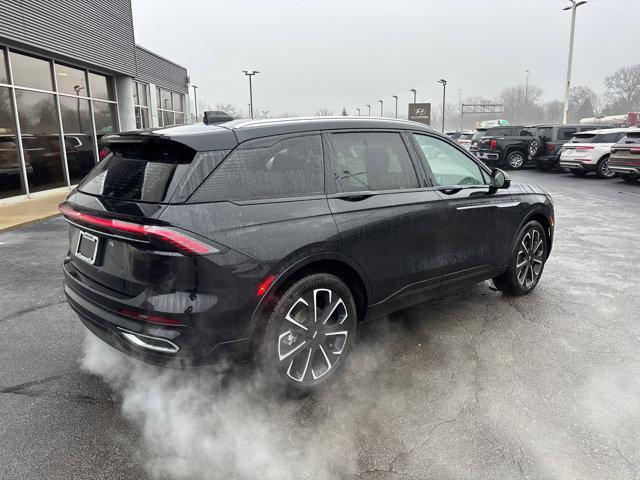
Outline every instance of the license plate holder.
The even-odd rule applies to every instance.
[[[96,262],[99,243],[99,237],[96,236],[84,231],[81,231],[79,236],[75,254],[79,258],[85,262],[94,265]]]

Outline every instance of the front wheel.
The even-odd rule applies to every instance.
[[[310,393],[328,385],[335,377],[355,340],[357,314],[352,294],[346,285],[338,278],[330,274],[320,273],[305,277],[288,288],[279,300],[269,318],[263,345],[261,359],[262,367],[269,377],[282,386],[290,393],[297,395]]]
[[[525,295],[533,291],[539,281],[543,271],[547,255],[547,242],[545,230],[539,222],[534,220],[527,223],[519,232],[512,247],[510,262],[506,271],[501,275],[493,278],[494,286],[504,293],[514,295]]]
[[[507,163],[510,169],[519,169],[523,167],[525,163],[525,159],[524,154],[518,151],[510,153],[507,157]]]

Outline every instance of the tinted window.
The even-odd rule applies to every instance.
[[[89,73],[89,79],[91,92],[91,96],[94,98],[108,100],[115,100],[115,91],[113,83],[113,78],[98,74],[94,73]]]
[[[57,64],[55,66],[55,72],[58,89],[59,92],[78,96],[89,96],[89,92],[87,91],[87,87],[85,71],[80,69],[69,67],[65,65]]]
[[[558,141],[571,139],[576,132],[577,130],[576,128],[566,127],[562,127],[564,128],[559,128],[557,134],[557,139]]]
[[[459,140],[470,140],[473,136],[475,134],[471,133],[464,133],[466,134],[462,134],[458,139]]]
[[[414,134],[415,137],[423,153],[428,167],[432,172],[438,186],[477,185],[486,185],[486,180],[479,166],[456,148],[441,140],[433,137]]]
[[[245,142],[232,152],[194,194],[190,200],[194,202],[248,200],[302,196],[320,194],[324,192],[324,172],[321,137],[316,135],[289,138],[273,137]]]
[[[196,153],[192,150],[178,145],[145,144],[145,146],[131,145],[111,146],[112,152],[95,166],[88,175],[78,186],[78,190],[86,193],[108,197],[137,201],[160,202],[168,201],[177,183],[182,177],[188,168]]]
[[[10,59],[13,75],[13,81],[15,85],[46,90],[53,90],[51,71],[51,65],[49,61],[44,60],[10,51]]]
[[[578,133],[571,138],[570,143],[594,143],[596,140],[598,136],[597,134],[593,134],[587,133],[582,134]]]
[[[341,133],[332,135],[338,172],[339,189],[344,192],[370,190],[388,190],[412,188],[417,188],[419,184],[414,168],[400,134],[396,133],[365,132],[360,133]]]
[[[538,136],[545,140],[546,141],[551,141],[553,127],[540,127],[533,129],[533,136]]]

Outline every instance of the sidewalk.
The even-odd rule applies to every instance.
[[[69,192],[61,192],[50,195],[19,201],[14,203],[4,204],[0,204],[0,232],[48,219],[59,215],[58,207],[59,203],[63,202]]]

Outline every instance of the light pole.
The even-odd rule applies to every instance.
[[[565,92],[563,116],[563,124],[567,124],[568,120],[568,112],[569,96],[571,76],[572,62],[574,40],[575,22],[576,11],[577,7],[588,2],[585,0],[578,1],[574,0],[570,0],[571,5],[562,9],[565,10],[572,10],[571,25],[567,70],[567,78],[565,88]]]
[[[192,85],[194,93],[194,97],[195,115],[196,121],[198,121],[198,115],[197,96],[197,85],[193,84],[195,85]]]
[[[462,98],[462,91],[463,90],[459,89],[459,96],[460,112],[459,129],[461,133],[463,129],[463,117]]]
[[[380,103],[380,116],[382,119],[383,115],[383,100],[380,99],[380,100],[377,101]]]
[[[360,108],[356,108],[357,114],[359,117],[361,114],[361,110]]]
[[[252,89],[252,76],[260,72],[253,70],[244,70],[243,73],[247,76],[249,77],[249,85],[250,101],[249,106],[250,114],[250,118],[253,119],[254,118],[253,111]]]
[[[268,110],[263,110],[262,112],[264,116],[265,120],[266,119],[269,112]]]
[[[446,103],[446,86],[447,82],[445,79],[441,79],[437,81],[437,83],[441,83],[443,86],[443,103],[442,110],[443,108],[442,115],[442,132],[444,132],[445,117]]]
[[[395,100],[395,117],[397,120],[398,116],[398,95],[392,95],[392,99],[393,97]]]
[[[417,91],[416,89],[410,89],[409,91],[413,93],[413,103],[416,103],[416,99]]]
[[[364,106],[368,107],[368,115],[370,118],[371,114],[371,105],[368,104]]]
[[[526,74],[525,95],[525,103],[523,111],[523,121],[525,127],[527,123],[527,114],[529,101],[528,98],[528,90],[530,71],[526,69]]]

